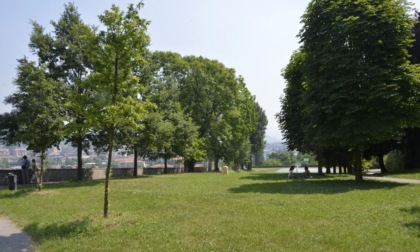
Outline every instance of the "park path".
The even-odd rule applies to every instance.
[[[420,184],[420,180],[414,179],[397,178],[387,177],[380,177],[372,175],[367,175],[363,176],[364,179],[382,181],[393,182],[397,183],[410,184]]]
[[[34,242],[31,239],[23,230],[16,226],[13,222],[6,218],[0,216],[0,251],[5,252],[34,252],[35,250]]]

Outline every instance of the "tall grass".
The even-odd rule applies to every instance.
[[[0,215],[7,216],[24,228],[35,240],[40,251],[414,251],[420,248],[420,185],[407,185],[375,181],[355,182],[353,177],[345,175],[321,176],[306,180],[288,180],[285,174],[275,174],[273,169],[263,169],[251,172],[243,172],[226,174],[212,173],[147,176],[136,178],[110,180],[110,215],[105,220],[102,216],[103,198],[103,181],[73,182],[46,186],[42,193],[30,188],[20,189],[16,192],[0,191]]]

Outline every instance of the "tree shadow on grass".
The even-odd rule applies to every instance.
[[[27,195],[33,191],[33,189],[31,188],[27,188],[28,187],[24,188],[18,188],[18,190],[14,191],[10,191],[4,192],[0,194],[0,200],[3,199],[8,199],[22,197]]]
[[[411,230],[420,238],[420,207],[418,206],[414,206],[410,208],[404,208],[400,211],[411,214],[415,216],[417,220],[415,221],[409,222],[404,224],[405,227]]]
[[[387,182],[371,181],[357,182],[353,180],[321,180],[309,179],[307,180],[286,180],[282,182],[270,182],[247,184],[242,185],[236,188],[231,188],[229,191],[233,193],[261,193],[284,194],[332,194],[343,193],[358,190],[391,189],[406,185],[397,183]]]
[[[85,187],[95,186],[103,183],[102,180],[84,180],[82,181],[65,181],[59,182],[45,183],[43,189],[53,189],[66,188]]]
[[[83,234],[84,236],[91,222],[88,218],[83,218],[85,219],[72,221],[67,223],[56,223],[50,224],[45,226],[38,223],[34,223],[25,227],[24,230],[28,232],[37,242],[41,243],[45,240],[48,240],[60,238],[66,238]]]
[[[240,179],[256,180],[271,181],[288,180],[288,174],[286,173],[253,173],[255,174],[251,174],[248,176],[243,177]],[[322,179],[330,177],[335,178],[346,177],[349,175],[339,174],[325,174],[311,173],[311,180],[316,179]],[[294,175],[296,175],[298,179],[298,180],[303,179],[302,174],[298,173]]]
[[[48,183],[44,184],[44,188],[50,189],[69,188],[83,187],[92,186],[96,186],[100,184],[104,184],[105,180],[106,179],[87,179],[89,180],[78,181],[72,180],[74,181],[68,181],[58,182]],[[143,176],[133,177],[129,176],[131,177],[121,177],[115,178],[111,177],[109,181],[128,180],[134,180],[141,179],[150,178],[150,176]]]

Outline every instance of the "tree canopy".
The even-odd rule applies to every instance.
[[[302,19],[303,26],[300,32],[301,48],[293,57],[285,71],[285,77],[287,81],[286,96],[282,102],[283,111],[279,115],[281,126],[285,129],[286,137],[292,147],[303,147],[304,142],[313,148],[341,148],[353,151],[355,163],[356,180],[362,180],[360,163],[362,150],[371,144],[379,143],[393,138],[396,130],[411,122],[410,118],[416,107],[416,100],[413,96],[418,92],[409,63],[407,49],[410,45],[412,36],[411,30],[413,21],[409,14],[410,6],[406,1],[388,0],[384,1],[364,0],[358,1],[322,0],[310,2]],[[302,107],[295,109],[292,101],[300,101],[295,104]]]

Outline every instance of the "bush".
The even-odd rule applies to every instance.
[[[397,171],[402,171],[404,167],[404,156],[402,152],[397,150],[392,150],[394,151],[389,152],[384,158],[385,165],[388,171],[394,172]]]

